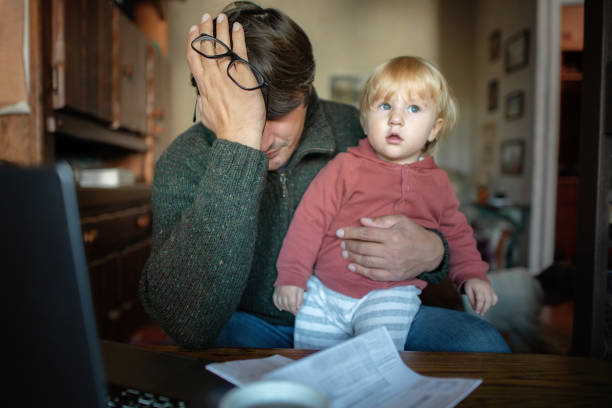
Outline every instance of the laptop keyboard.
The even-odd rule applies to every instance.
[[[109,396],[107,403],[107,407],[129,408],[133,407],[164,408],[186,408],[187,404],[183,401],[164,396],[142,391],[113,384],[109,384],[107,385]]]

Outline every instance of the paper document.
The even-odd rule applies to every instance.
[[[261,380],[264,375],[281,367],[296,361],[280,355],[274,355],[266,358],[231,361],[223,363],[211,363],[205,366],[210,371],[231,383],[238,386],[243,386],[254,381]]]
[[[483,381],[479,379],[445,378],[425,377],[413,371],[404,364],[389,335],[386,328],[379,328],[297,361],[277,355],[263,359],[245,360],[207,364],[207,369],[236,385],[242,386],[251,382],[264,379],[289,380],[311,385],[328,395],[332,403],[331,408],[350,407],[354,408],[385,407],[391,408],[428,407],[453,407],[473,391]]]

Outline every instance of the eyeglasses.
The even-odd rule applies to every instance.
[[[240,88],[247,91],[251,91],[261,89],[264,97],[266,112],[268,107],[269,85],[264,75],[254,66],[244,59],[240,57],[235,53],[223,42],[212,36],[202,33],[191,42],[191,48],[203,57],[214,59],[229,57],[231,60],[227,67],[226,71],[229,78]],[[193,122],[196,122],[197,98],[193,114]],[[248,67],[251,71],[253,76],[244,75],[244,71]]]

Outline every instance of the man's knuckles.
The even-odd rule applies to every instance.
[[[393,230],[390,235],[390,242],[395,248],[404,242],[404,237],[403,233],[397,230]]]
[[[361,239],[365,241],[369,240],[371,236],[369,228],[358,228],[357,231],[357,235],[358,239]]]

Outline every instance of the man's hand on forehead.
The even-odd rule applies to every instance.
[[[227,45],[233,44],[232,51],[240,57],[246,60],[247,55],[244,31],[241,25],[235,21],[230,30],[227,17],[223,14],[219,14],[214,22],[209,13],[205,13],[202,17],[200,23],[191,27],[187,39],[187,58],[190,69],[199,92],[197,99],[197,105],[201,120],[204,125],[216,133],[218,139],[223,139],[243,144],[256,149],[260,149],[261,141],[261,136],[265,123],[265,106],[261,91],[246,91],[235,84],[229,76],[227,70],[232,58],[206,58],[191,48],[192,42],[201,34],[213,35],[213,25],[216,25],[216,38]],[[215,51],[214,41],[202,41],[197,46],[201,47],[200,51],[208,55],[214,55]]]

